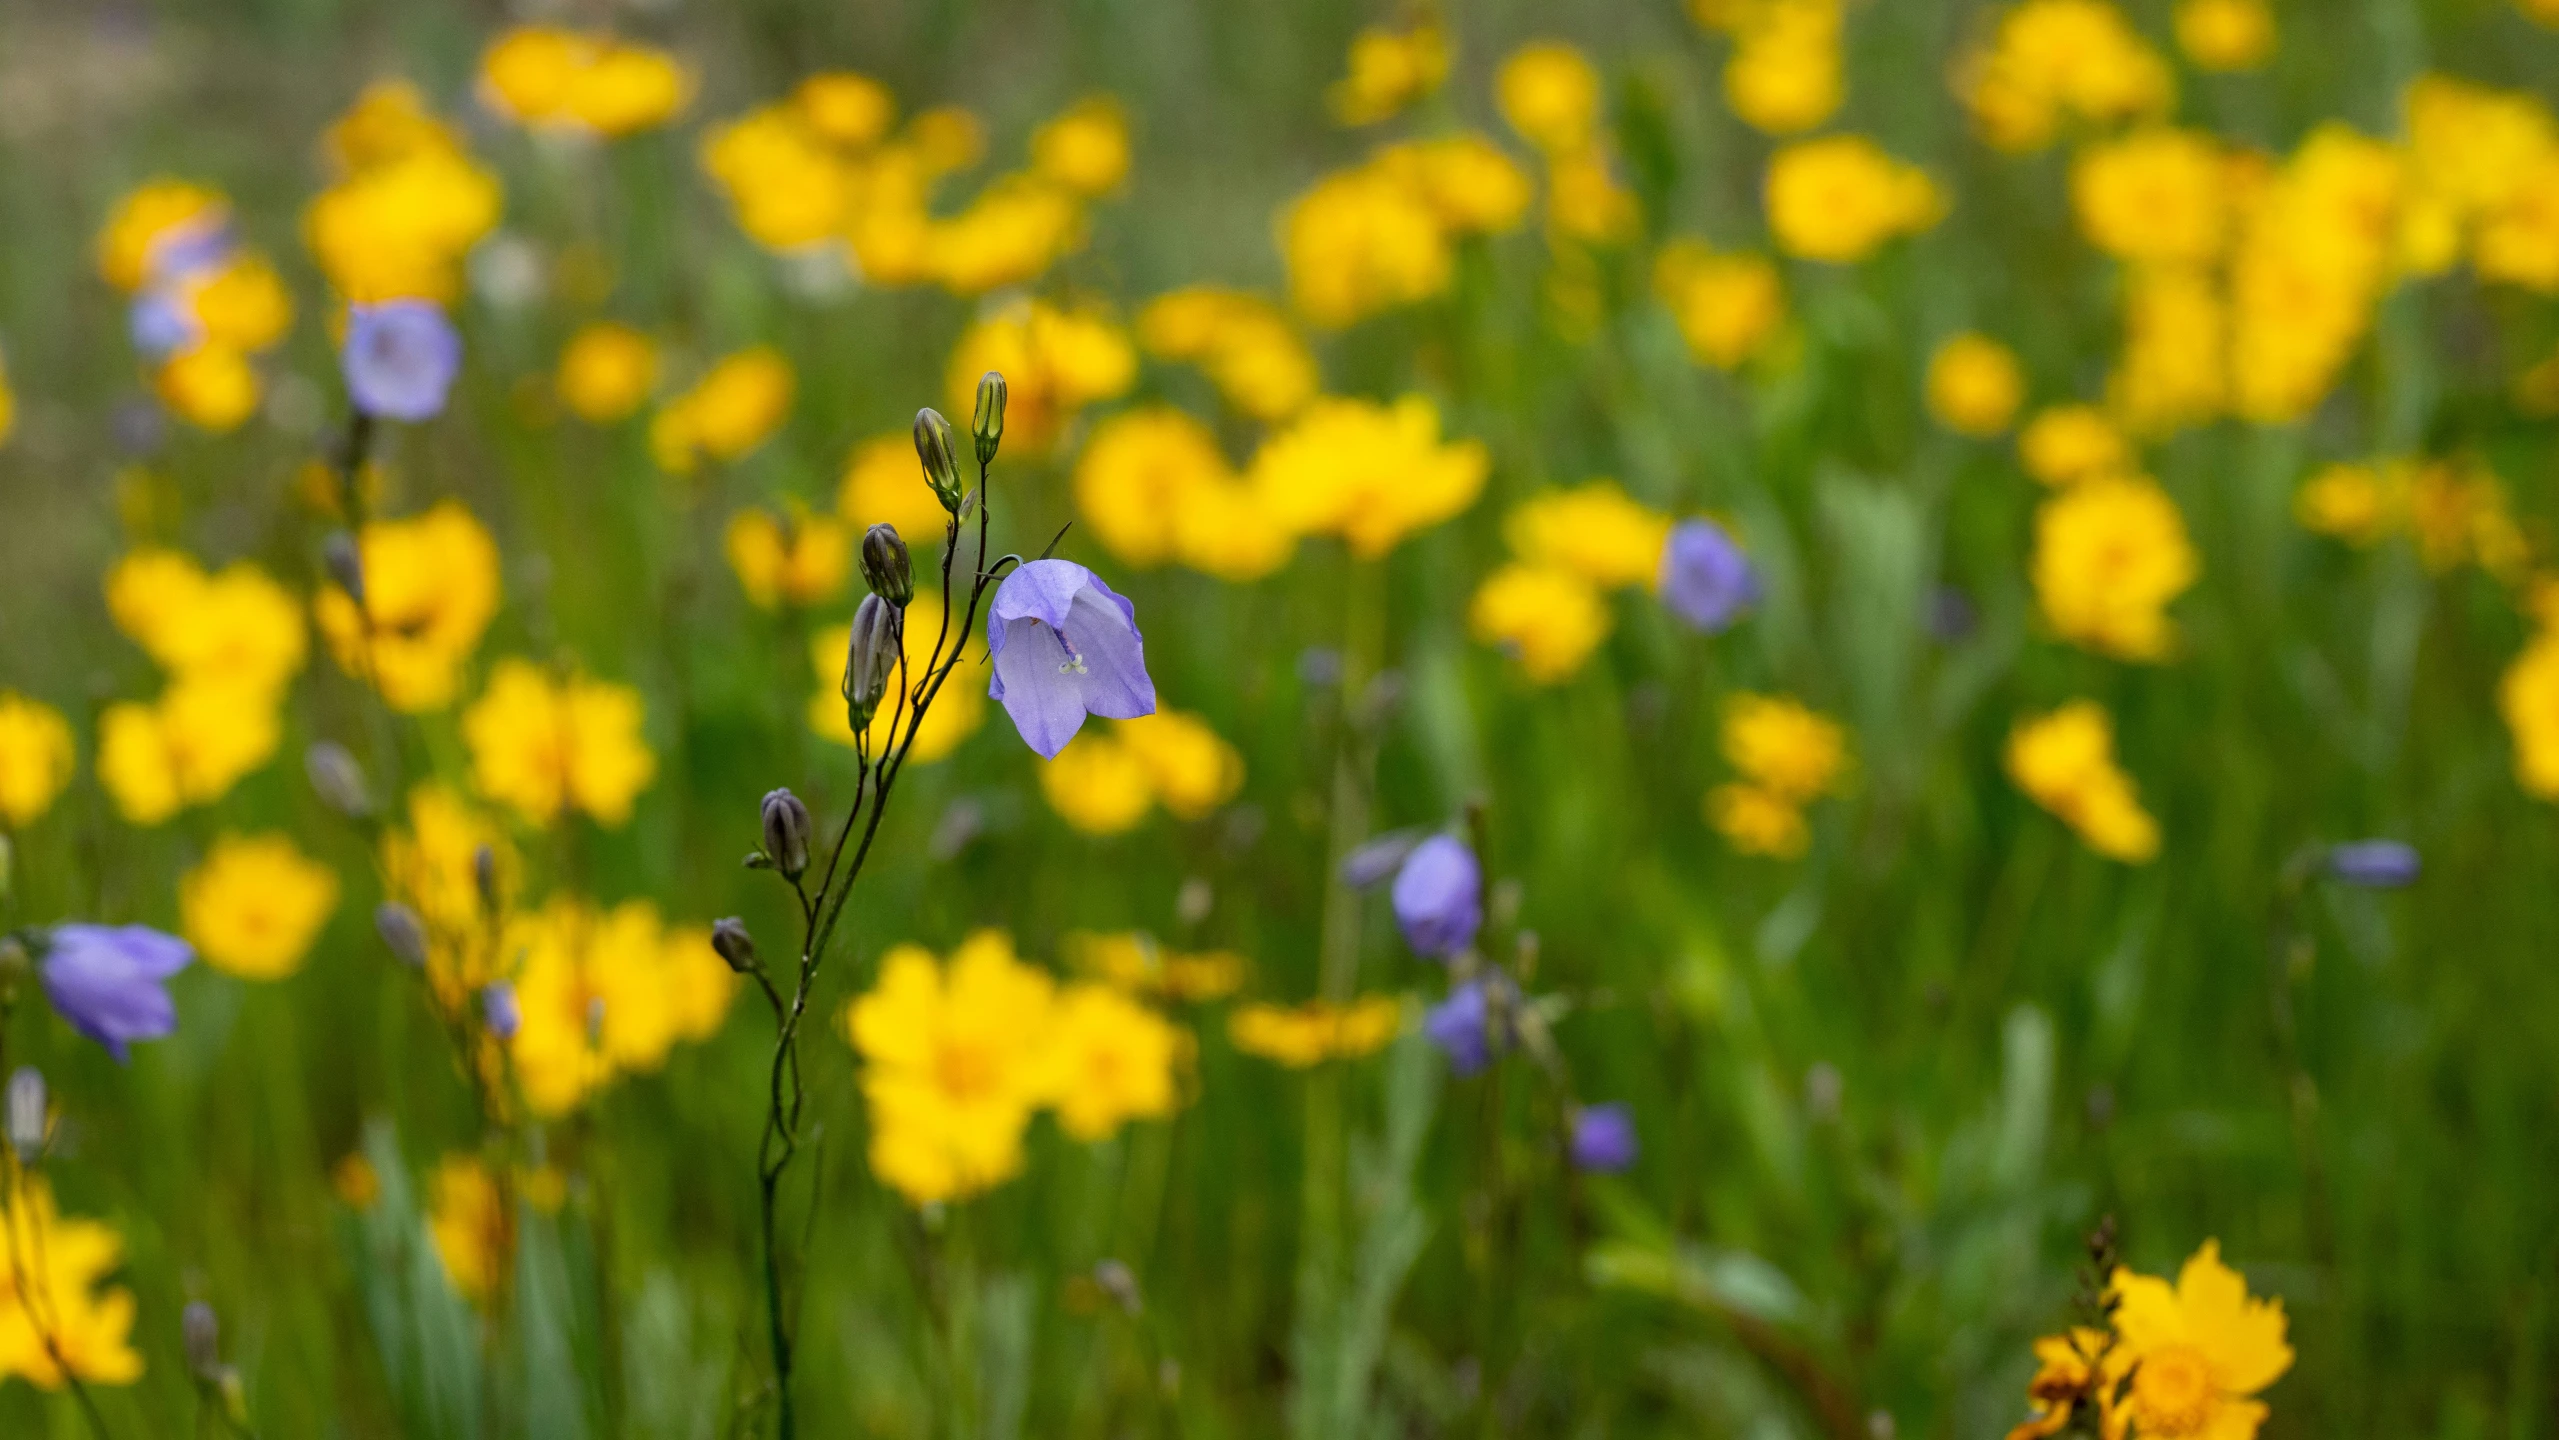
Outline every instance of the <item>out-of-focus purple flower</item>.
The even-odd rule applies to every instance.
[[[1711,520],[1696,517],[1674,527],[1663,554],[1659,582],[1660,596],[1671,611],[1696,628],[1713,634],[1728,628],[1741,611],[1759,600],[1760,588],[1756,571],[1729,533]]]
[[[1415,846],[1397,873],[1391,894],[1397,920],[1412,950],[1424,956],[1445,957],[1466,949],[1472,942],[1482,922],[1482,879],[1478,859],[1464,843],[1450,835],[1439,833]]]
[[[1640,1150],[1630,1107],[1615,1102],[1579,1107],[1573,1114],[1570,1145],[1572,1163],[1581,1170],[1612,1174],[1632,1166]]]
[[[230,258],[234,240],[227,224],[217,217],[203,216],[168,229],[152,241],[146,256],[144,271],[145,285],[154,288],[174,286],[212,271]]]
[[[2392,889],[2405,887],[2418,879],[2422,868],[2418,851],[2402,842],[2384,838],[2338,844],[2328,852],[2327,867],[2332,877],[2346,884],[2375,889]]]
[[[354,406],[369,416],[407,422],[424,421],[441,412],[461,361],[461,340],[442,308],[428,301],[410,299],[351,306],[341,366]]]
[[[497,981],[486,985],[481,994],[484,1024],[490,1035],[501,1043],[511,1042],[517,1032],[521,1019],[520,1008],[513,985],[505,981]]]
[[[1044,757],[1053,758],[1079,730],[1087,714],[1126,720],[1155,713],[1155,689],[1145,667],[1142,637],[1134,621],[1134,607],[1086,567],[1062,559],[1045,559],[1025,563],[1003,580],[988,614],[988,645],[994,671],[989,696],[1002,702],[1026,744]]]
[[[184,298],[169,290],[148,290],[135,297],[128,311],[129,338],[135,349],[147,358],[157,360],[194,346],[202,336],[202,326]]]
[[[164,1037],[175,1030],[176,1010],[164,987],[165,981],[192,962],[193,952],[184,941],[147,927],[68,924],[52,928],[42,969],[43,986],[56,1011],[77,1030],[105,1047],[120,1063],[129,1059],[129,1042]]]
[[[1421,830],[1408,828],[1380,834],[1356,847],[1342,862],[1341,873],[1345,883],[1355,889],[1370,889],[1394,876],[1423,837]]]
[[[1446,999],[1426,1012],[1422,1027],[1425,1036],[1445,1053],[1455,1074],[1470,1077],[1487,1066],[1492,1058],[1491,1039],[1487,1031],[1488,1002],[1485,989],[1481,981],[1471,981],[1452,990]]]

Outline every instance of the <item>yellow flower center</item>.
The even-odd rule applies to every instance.
[[[998,1059],[983,1046],[945,1042],[936,1049],[934,1071],[938,1084],[950,1099],[962,1102],[983,1098],[996,1091],[1001,1070]]]
[[[2185,1344],[2155,1350],[2143,1357],[2133,1377],[2133,1402],[2139,1434],[2161,1437],[2201,1435],[2208,1429],[2218,1396],[2209,1360],[2200,1350]]]

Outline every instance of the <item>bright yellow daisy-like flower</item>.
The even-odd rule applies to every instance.
[[[1131,1120],[1159,1119],[1173,1114],[1180,1102],[1176,1071],[1190,1054],[1190,1035],[1149,1008],[1106,984],[1070,985],[1056,1003],[1049,1039],[1049,1091],[1061,1128],[1074,1139],[1090,1142],[1107,1139]]]
[[[935,545],[946,535],[948,512],[925,478],[910,433],[900,432],[864,440],[850,453],[839,485],[837,512],[856,534],[865,533],[872,524],[890,523],[911,546]]]
[[[1735,41],[1723,75],[1725,100],[1739,118],[1767,134],[1796,134],[1815,128],[1836,114],[1846,95],[1840,43],[1845,20],[1839,0],[1752,0],[1731,6],[1723,18]]]
[[[2154,662],[2168,658],[2177,632],[2165,608],[2199,578],[2200,562],[2174,501],[2150,480],[2134,477],[2087,480],[2046,501],[2038,510],[2030,574],[2045,621],[2066,641],[2123,660]]]
[[[2546,629],[2536,635],[2504,672],[2498,688],[2498,706],[2511,734],[2515,748],[2514,769],[2518,782],[2527,793],[2541,799],[2559,799],[2559,633]]]
[[[1009,385],[1004,441],[1008,451],[1045,452],[1068,421],[1086,406],[1124,394],[1136,382],[1137,351],[1125,331],[1101,309],[1093,307],[1058,308],[1037,300],[1003,308],[972,325],[956,346],[948,368],[946,388],[954,415],[970,414],[978,381],[988,370],[1003,373]]]
[[[1840,135],[1798,142],[1781,149],[1770,161],[1765,188],[1767,219],[1781,251],[1803,258],[1847,265],[1866,259],[1891,240],[1928,230],[1943,216],[1947,202],[1927,172],[1894,158],[1864,136]]]
[[[749,601],[760,609],[804,609],[831,599],[841,591],[851,568],[853,539],[844,523],[831,516],[811,515],[795,502],[782,514],[761,506],[740,511],[731,521],[724,540],[724,551]]]
[[[13,830],[33,824],[47,811],[72,778],[76,758],[73,733],[62,715],[52,707],[13,692],[0,691],[0,823]]]
[[[1051,808],[1077,830],[1096,835],[1117,835],[1136,828],[1151,810],[1154,796],[1148,770],[1135,751],[1112,732],[1089,725],[1053,757],[1040,764],[1040,787]]]
[[[2174,80],[2164,57],[2140,35],[2123,13],[2105,0],[2024,0],[2003,15],[1988,45],[1957,67],[1957,87],[1983,137],[1997,148],[2014,152],[2038,150],[2054,141],[2067,123],[2110,124],[2166,114],[2175,99]]]
[[[2278,37],[2276,20],[2268,0],[2181,0],[2173,16],[2178,46],[2199,69],[2218,72],[2234,72],[2260,69],[2274,56]]]
[[[2290,1369],[2294,1358],[2281,1301],[2251,1298],[2244,1278],[2221,1261],[2217,1242],[2209,1241],[2182,1267],[2175,1283],[2118,1268],[2110,1285],[2122,1361],[2130,1376],[2116,1410],[2134,1434],[2159,1440],[2251,1440],[2267,1415],[2267,1407],[2255,1397]]]
[[[969,656],[983,651],[979,636],[954,632],[945,642],[946,653],[955,646],[967,650],[916,729],[909,758],[913,763],[931,763],[947,756],[983,724],[987,693],[979,661]],[[918,589],[903,615],[904,670],[891,672],[890,689],[873,715],[867,738],[870,753],[877,758],[904,741],[914,717],[911,705],[900,712],[898,692],[923,682],[935,639],[943,624],[944,610],[940,592]],[[840,688],[849,652],[850,623],[827,627],[812,637],[810,650],[817,685],[806,710],[813,732],[838,744],[853,748],[857,742]]]
[[[1533,198],[1533,185],[1527,173],[1488,137],[1471,131],[1383,147],[1371,158],[1370,168],[1401,183],[1423,199],[1447,233],[1460,236],[1505,233],[1519,226]]]
[[[608,828],[627,822],[638,794],[655,778],[656,758],[641,735],[645,706],[637,689],[576,674],[558,675],[529,661],[511,658],[498,663],[482,696],[464,712],[460,725],[472,757],[473,785],[483,796],[511,808],[530,824],[547,827],[568,810],[583,811]]]
[[[1448,232],[1427,195],[1380,167],[1362,167],[1328,175],[1285,207],[1279,221],[1280,248],[1286,264],[1292,305],[1311,325],[1339,330],[1380,312],[1430,299],[1444,292],[1454,276],[1454,257]]]
[[[1490,574],[1477,589],[1469,605],[1469,630],[1480,641],[1501,648],[1518,662],[1521,672],[1534,684],[1555,684],[1576,674],[1609,633],[1613,623],[1605,598],[1587,576],[1552,562],[1512,562]]]
[[[2116,764],[2112,720],[2097,702],[2077,699],[2043,715],[2021,718],[2012,730],[2005,749],[2005,766],[2013,781],[2038,804],[2064,821],[2095,851],[2125,863],[2144,863],[2156,855],[2160,841],[2157,823],[2140,804],[2132,780]]]
[[[504,118],[533,129],[624,136],[663,125],[682,111],[695,86],[692,73],[668,52],[602,35],[547,26],[522,26],[500,35],[481,56],[480,91],[483,101]]]
[[[390,707],[409,714],[441,709],[455,698],[464,668],[497,610],[500,594],[498,552],[487,530],[459,503],[447,501],[414,518],[367,523],[358,538],[365,599],[362,607],[334,584],[314,597],[314,615],[342,671],[376,688]]]
[[[727,464],[744,458],[771,437],[789,416],[796,386],[793,370],[781,353],[772,346],[757,346],[723,357],[685,392],[662,406],[650,427],[651,448],[661,467],[676,475],[691,475],[705,458]]]
[[[342,177],[312,200],[302,217],[305,243],[342,299],[359,304],[414,297],[448,303],[461,293],[461,260],[498,222],[504,194],[496,176],[468,155],[457,132],[429,115],[415,87],[388,80],[368,88],[332,133],[331,155]]]
[[[147,549],[131,552],[110,571],[106,583],[110,613],[120,627],[178,681],[212,684],[271,694],[281,691],[306,663],[308,640],[300,603],[252,563],[239,562],[208,576],[191,557],[175,551]]]
[[[489,1301],[513,1262],[513,1214],[498,1180],[476,1156],[451,1154],[440,1161],[429,1185],[428,1231],[443,1269],[456,1294],[477,1305]]]
[[[876,987],[846,1006],[839,1023],[863,1061],[861,1086],[870,1114],[869,1166],[883,1182],[918,1204],[966,1199],[1018,1175],[1023,1165],[1022,1138],[1035,1111],[1053,1093],[1057,990],[1049,975],[1018,960],[1008,937],[997,931],[980,931],[963,942],[943,964],[919,945],[900,945],[882,958]]]
[[[2025,379],[2014,352],[1991,337],[1970,331],[1951,336],[1933,352],[1925,379],[1929,412],[1947,429],[1972,438],[1992,438],[2006,432],[2024,398]]]
[[[2022,430],[2017,444],[2022,465],[2033,478],[2046,485],[2063,488],[2089,479],[2121,476],[2134,466],[2132,448],[2120,428],[2099,408],[2082,404],[2066,404],[2039,410]]]
[[[1130,168],[1130,139],[1126,114],[1115,98],[1098,94],[1081,100],[1036,130],[1031,141],[1032,170],[1041,178],[1079,197],[1099,197],[1121,186]]]
[[[498,942],[498,926],[514,905],[523,870],[517,852],[502,827],[442,783],[428,782],[415,787],[407,798],[407,826],[386,829],[379,848],[386,893],[419,914],[427,932],[426,973],[440,1003],[451,1013],[468,1004],[482,987],[512,972]],[[483,854],[489,891],[483,892]]]
[[[1439,26],[1426,22],[1404,29],[1371,26],[1357,33],[1348,51],[1346,74],[1327,91],[1327,106],[1342,125],[1354,127],[1372,125],[1394,117],[1417,99],[1436,91],[1446,78],[1450,59],[1447,38]]]
[[[1746,253],[1718,253],[1699,240],[1683,237],[1666,242],[1656,259],[1653,274],[1654,291],[1673,316],[1692,356],[1699,362],[1730,371],[1762,351],[1787,317],[1784,290],[1776,266],[1764,256]]]
[[[156,702],[118,702],[101,715],[97,765],[100,779],[127,822],[146,826],[159,824],[186,807],[212,803],[273,757],[282,737],[276,696],[251,688],[212,682],[173,683]]]
[[[2220,143],[2208,133],[2162,126],[2139,131],[2083,149],[2072,165],[2071,192],[2080,227],[2093,245],[2122,260],[2146,264],[2202,264],[2213,260],[2222,248],[2229,229],[2227,165]]]
[[[1629,497],[1615,481],[1602,478],[1578,486],[1541,492],[1518,504],[1505,519],[1504,534],[1514,552],[1525,560],[1559,566],[1604,589],[1653,585],[1657,580],[1672,525],[1671,517]]]
[[[1727,699],[1720,740],[1726,759],[1745,777],[1783,799],[1800,802],[1834,791],[1846,777],[1848,762],[1846,732],[1840,724],[1787,696],[1738,693]]]
[[[1107,983],[1138,994],[1194,1003],[1222,998],[1240,988],[1248,967],[1243,956],[1223,951],[1192,954],[1168,953],[1148,935],[1137,932],[1069,935],[1067,947],[1081,968],[1094,973]]]
[[[1317,394],[1321,374],[1304,341],[1279,308],[1256,294],[1210,286],[1193,286],[1158,297],[1139,316],[1137,329],[1144,348],[1160,358],[1197,363],[1205,370],[1227,401],[1246,415],[1265,422],[1284,421]]]
[[[712,948],[706,928],[668,928],[652,905],[636,900],[603,911],[583,900],[555,897],[539,911],[510,920],[501,952],[521,959],[512,981],[520,1020],[507,1049],[529,1108],[539,1115],[559,1115],[575,1108],[618,1075],[654,1072],[680,1041],[698,1042],[716,1034],[727,1012],[737,979]]]
[[[1329,1060],[1361,1058],[1382,1049],[1404,1029],[1404,1002],[1392,995],[1368,995],[1341,1006],[1317,999],[1294,1007],[1261,1002],[1238,1006],[1228,1019],[1229,1038],[1239,1051],[1273,1061],[1289,1069],[1306,1069]]]
[[[1496,98],[1506,120],[1523,137],[1550,155],[1579,153],[1588,149],[1596,136],[1600,113],[1600,82],[1597,72],[1580,50],[1558,41],[1538,41],[1522,46],[1504,62],[1496,78]]]
[[[1245,766],[1240,753],[1196,715],[1160,710],[1156,715],[1112,723],[1108,729],[1090,725],[1040,770],[1041,787],[1052,808],[1077,829],[1099,836],[1122,833],[1137,826],[1157,803],[1181,821],[1202,819],[1241,791]]]
[[[217,840],[203,862],[181,880],[179,898],[183,932],[200,956],[216,968],[248,980],[276,980],[296,972],[336,906],[340,887],[334,870],[303,855],[286,834],[226,835]]]
[[[155,279],[162,262],[186,243],[219,233],[231,220],[228,199],[213,188],[165,176],[147,182],[122,196],[100,229],[94,248],[99,275],[119,291],[133,293]]]
[[[592,424],[610,424],[629,417],[647,400],[657,376],[656,346],[641,332],[619,323],[595,322],[580,329],[563,350],[553,386],[571,412]]]
[[[15,1375],[46,1391],[61,1391],[72,1379],[90,1385],[128,1385],[141,1377],[145,1364],[131,1343],[136,1307],[131,1291],[103,1284],[121,1262],[122,1241],[111,1227],[93,1220],[61,1217],[43,1176],[17,1174],[0,1216],[9,1240],[0,1250],[0,1381]]]
[[[1100,542],[1122,561],[1141,567],[1157,565],[1176,557],[1181,536],[1179,516],[1199,490],[1235,483],[1234,474],[1214,434],[1205,424],[1170,406],[1155,405],[1120,412],[1094,426],[1073,474],[1078,512]]]
[[[1480,493],[1490,467],[1489,454],[1478,441],[1442,442],[1436,407],[1424,396],[1407,396],[1388,406],[1356,398],[1315,401],[1290,427],[1267,440],[1252,461],[1249,480],[1266,511],[1282,526],[1301,535],[1336,534],[1361,558],[1381,557],[1412,532],[1438,523],[1467,509]]]

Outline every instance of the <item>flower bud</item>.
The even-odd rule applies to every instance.
[[[864,536],[861,549],[862,569],[867,586],[889,604],[902,610],[911,602],[914,591],[909,550],[893,525],[881,523],[872,525]]]
[[[956,514],[962,504],[963,490],[953,451],[953,433],[948,421],[936,411],[928,407],[918,411],[914,424],[914,442],[928,482],[947,510]]]
[[[736,917],[726,917],[715,922],[712,928],[711,941],[713,948],[735,973],[750,973],[757,968],[757,958],[753,941],[742,920]]]
[[[348,532],[341,530],[331,533],[323,543],[323,557],[325,566],[329,574],[359,608],[365,607],[365,590],[361,555],[356,541]]]
[[[497,859],[493,847],[484,843],[476,847],[473,858],[473,876],[478,895],[485,910],[494,915],[501,908]]]
[[[426,939],[423,923],[416,911],[399,902],[385,902],[376,907],[374,919],[378,934],[395,959],[412,967],[423,967],[426,961]]]
[[[776,789],[763,796],[761,814],[764,854],[785,878],[795,880],[807,870],[813,821],[805,805],[789,789]]]
[[[852,730],[865,731],[878,707],[900,652],[898,613],[876,594],[864,598],[853,621],[846,669],[841,688]]]
[[[6,1094],[6,1121],[8,1142],[22,1166],[34,1163],[44,1151],[49,1125],[47,1084],[34,1066],[21,1066],[9,1077]]]
[[[521,1025],[521,1009],[513,986],[505,981],[495,981],[484,987],[481,996],[484,1025],[491,1036],[503,1044],[512,1041]]]
[[[210,1382],[218,1380],[222,1368],[220,1356],[220,1328],[217,1314],[207,1302],[196,1300],[188,1303],[181,1313],[183,1352],[190,1371],[199,1379]]]
[[[1007,383],[1001,372],[989,371],[982,376],[976,391],[973,430],[976,454],[981,467],[989,464],[996,455],[1003,429],[1008,393]]]
[[[314,791],[325,804],[347,818],[360,819],[371,814],[373,808],[366,775],[361,765],[344,746],[332,741],[322,741],[310,746],[305,758],[306,774]]]
[[[25,945],[14,936],[0,935],[0,992],[28,977],[32,969],[32,960]]]
[[[2379,839],[2337,844],[2328,851],[2326,868],[2332,877],[2349,885],[2373,889],[2397,889],[2414,883],[2419,878],[2423,865],[2416,849],[2402,842]]]

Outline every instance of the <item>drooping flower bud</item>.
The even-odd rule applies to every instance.
[[[378,934],[395,959],[412,967],[423,967],[426,961],[426,938],[423,923],[416,911],[399,902],[385,902],[375,908],[375,923]]]
[[[305,757],[306,774],[314,791],[330,808],[351,819],[361,819],[371,815],[373,807],[366,775],[361,765],[344,746],[332,741],[321,741],[311,746]]]
[[[476,889],[484,909],[493,915],[499,911],[501,898],[496,853],[491,845],[484,843],[476,847],[473,858],[473,872]]]
[[[927,480],[946,509],[955,514],[960,510],[963,497],[962,482],[953,451],[954,437],[948,421],[936,411],[928,407],[918,411],[914,424],[914,441]]]
[[[902,610],[911,602],[914,592],[910,552],[892,524],[880,523],[870,527],[862,541],[861,558],[864,577],[869,589],[892,606]]]
[[[2406,843],[2385,839],[2376,839],[2338,844],[2328,851],[2327,868],[2330,875],[2343,883],[2368,889],[2396,889],[2415,883],[2423,868],[2418,852]]]
[[[348,532],[341,530],[331,533],[323,543],[324,563],[331,577],[359,608],[366,604],[362,561],[357,543]]]
[[[715,922],[712,928],[711,941],[713,948],[735,973],[744,974],[752,972],[757,967],[757,956],[751,936],[743,922],[738,917],[726,917]]]
[[[1000,443],[1009,391],[1006,380],[1000,372],[990,371],[983,375],[976,390],[973,428],[976,456],[981,467],[989,465],[996,454]]]
[[[841,688],[852,730],[865,731],[885,694],[889,676],[900,654],[899,613],[874,593],[863,600],[853,621],[847,664]]]
[[[7,1140],[22,1166],[34,1163],[44,1151],[49,1127],[49,1104],[46,1084],[40,1072],[33,1066],[22,1066],[9,1077],[6,1095]]]
[[[500,979],[487,985],[481,995],[484,1025],[491,1036],[501,1043],[511,1042],[521,1026],[521,1010],[513,985]]]
[[[208,1302],[197,1300],[188,1303],[181,1312],[183,1352],[189,1369],[198,1379],[210,1382],[218,1380],[222,1369],[220,1354],[220,1328],[217,1314]]]
[[[789,789],[776,789],[763,796],[761,812],[764,854],[786,879],[795,880],[807,870],[813,821],[805,805]]]

